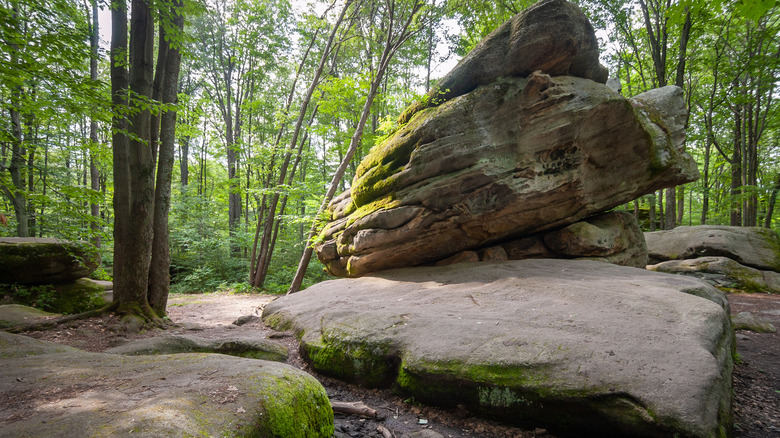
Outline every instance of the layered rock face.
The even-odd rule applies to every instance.
[[[564,227],[661,188],[681,184],[699,178],[695,162],[683,151],[684,123],[687,115],[681,89],[674,87],[660,88],[628,100],[607,87],[605,69],[599,65],[596,39],[585,15],[576,6],[561,0],[547,0],[536,5],[512,19],[479,44],[421,103],[410,106],[402,120],[410,120],[384,142],[374,147],[358,167],[351,189],[334,199],[329,208],[329,219],[316,244],[317,255],[333,275],[355,277],[379,270],[433,263],[464,251],[478,249]]]
[[[752,292],[780,293],[780,237],[771,229],[755,227],[706,226],[680,227],[670,230],[645,233],[650,264],[647,268],[651,270],[694,276],[701,278],[719,287],[734,288]]]
[[[591,79],[600,83],[607,83],[608,70],[599,63],[599,47],[593,28],[587,18],[577,6],[564,0],[550,0],[539,2],[507,21],[482,41],[450,72],[441,79],[426,95],[424,99],[411,105],[400,117],[399,122],[407,123],[415,113],[425,108],[436,106],[446,101],[474,90],[479,86],[494,83],[499,77],[526,76],[538,70],[554,76],[568,75]]]
[[[675,117],[660,117],[671,108],[684,115],[682,92],[676,87],[661,89],[628,101],[601,84],[582,78],[535,73],[529,78],[506,78],[447,102],[437,108],[425,110],[384,143],[374,148],[360,165],[350,191],[336,198],[330,206],[330,219],[316,248],[320,259],[334,275],[357,276],[384,269],[417,265],[442,259],[461,251],[572,224],[658,189],[694,180],[699,176],[694,161],[681,149],[685,131]]]

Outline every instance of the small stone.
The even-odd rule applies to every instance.
[[[758,333],[776,333],[776,328],[766,319],[756,316],[749,312],[741,312],[731,317],[734,330],[746,330]]]
[[[232,324],[236,326],[240,326],[255,322],[257,322],[261,321],[261,318],[255,315],[245,315],[240,317],[232,323]]]

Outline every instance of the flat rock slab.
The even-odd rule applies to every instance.
[[[228,437],[258,436],[267,437],[330,437],[333,433],[333,414],[325,391],[315,379],[302,371],[281,363],[210,354],[183,354],[148,357],[135,357],[87,352],[22,336],[0,332],[0,355],[3,365],[0,369],[0,437],[52,437],[75,436],[126,437],[132,436],[189,437],[193,436]]]
[[[52,313],[46,312],[36,308],[18,304],[9,304],[7,305],[0,305],[0,328],[6,328],[35,323],[51,318],[58,315]]]
[[[169,335],[171,336],[159,336],[152,338],[142,339],[108,349],[106,353],[129,355],[133,356],[188,353],[198,352],[207,353],[217,353],[235,356],[283,362],[288,358],[287,348],[277,342],[265,339],[245,338],[206,339],[193,336]]]
[[[605,436],[727,436],[731,426],[731,379],[734,338],[723,293],[700,280],[591,261],[540,259],[393,270],[360,278],[324,282],[266,305],[263,316],[265,322],[279,329],[293,329],[301,339],[301,352],[317,371],[369,385],[393,384],[419,401],[446,406],[462,404],[474,412],[522,425],[539,425],[559,434],[601,433]]]

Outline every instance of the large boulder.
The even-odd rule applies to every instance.
[[[455,97],[468,93],[481,85],[491,84],[501,77],[516,76],[527,76],[537,70],[552,76],[575,76],[590,79],[600,83],[607,83],[608,70],[600,64],[598,42],[594,30],[585,14],[574,4],[564,0],[543,0],[516,15],[495,30],[483,40],[429,91],[423,99],[410,106],[399,119],[400,124],[408,122],[414,114],[425,108],[436,106]]]
[[[759,270],[780,272],[780,239],[774,231],[766,228],[705,225],[706,226],[683,226],[670,230],[645,233],[650,263],[654,264],[669,260],[692,259],[707,256],[720,256],[729,258],[739,263]]]
[[[718,287],[739,289],[749,292],[757,292],[780,293],[780,273],[772,271],[764,271],[742,265],[727,257],[706,256],[701,258],[678,260],[671,260],[647,266],[647,270],[693,276],[702,279]]]
[[[396,384],[400,391],[422,402],[447,406],[462,405],[476,413],[526,425],[539,425],[557,433],[581,436],[658,436],[721,437],[730,435],[732,404],[731,374],[734,339],[724,294],[701,280],[590,261],[545,259],[399,269],[354,279],[343,279],[319,283],[299,293],[277,299],[264,308],[263,321],[281,330],[293,329],[300,339],[302,355],[320,372],[369,385]]]
[[[100,254],[94,246],[85,242],[72,242],[48,238],[25,238],[3,237],[0,241],[0,282],[8,284],[41,284],[64,283],[72,282],[80,278],[89,276],[100,264]]]
[[[329,218],[316,247],[319,257],[333,275],[357,276],[384,269],[413,266],[443,259],[462,251],[569,225],[663,187],[671,186],[698,179],[697,165],[682,148],[684,126],[676,117],[660,117],[658,113],[685,111],[682,91],[675,87],[655,90],[629,101],[595,81],[568,76],[554,77],[537,73],[528,78],[505,78],[422,112],[382,144],[374,147],[358,168],[351,190],[334,199],[329,209]]]
[[[4,418],[0,437],[49,437],[72,436],[129,437],[183,437],[204,436],[289,438],[331,437],[334,431],[332,410],[325,389],[310,375],[282,363],[232,357],[218,354],[180,354],[151,357],[135,357],[87,352],[22,336],[0,332],[0,357],[4,358],[0,372],[0,391],[3,395],[0,417]]]

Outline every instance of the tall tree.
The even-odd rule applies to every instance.
[[[159,318],[164,311],[164,301],[160,296],[154,295],[155,310],[150,304],[150,271],[154,233],[155,197],[155,162],[150,142],[152,126],[151,115],[151,99],[154,66],[153,62],[154,38],[154,15],[148,2],[144,0],[132,0],[129,47],[127,43],[127,11],[123,0],[114,0],[112,4],[112,40],[111,44],[112,68],[111,74],[115,116],[113,144],[114,172],[114,207],[115,215],[114,238],[114,292],[115,308],[120,312],[136,315],[150,321],[160,322]],[[178,64],[176,69],[174,81],[178,79]],[[167,65],[157,65],[158,69],[165,69]],[[129,64],[125,61],[129,55]]]
[[[358,124],[351,138],[349,147],[339,166],[333,176],[328,190],[316,216],[309,233],[306,245],[295,275],[288,290],[287,294],[299,291],[313,252],[311,243],[320,225],[316,219],[320,217],[335,194],[350,162],[361,143],[365,126],[375,98],[386,73],[393,58],[400,48],[413,36],[423,28],[424,21],[419,15],[424,9],[424,2],[420,0],[377,0],[381,16],[381,22],[386,24],[384,31],[384,41],[382,53],[378,60],[371,83]]]

